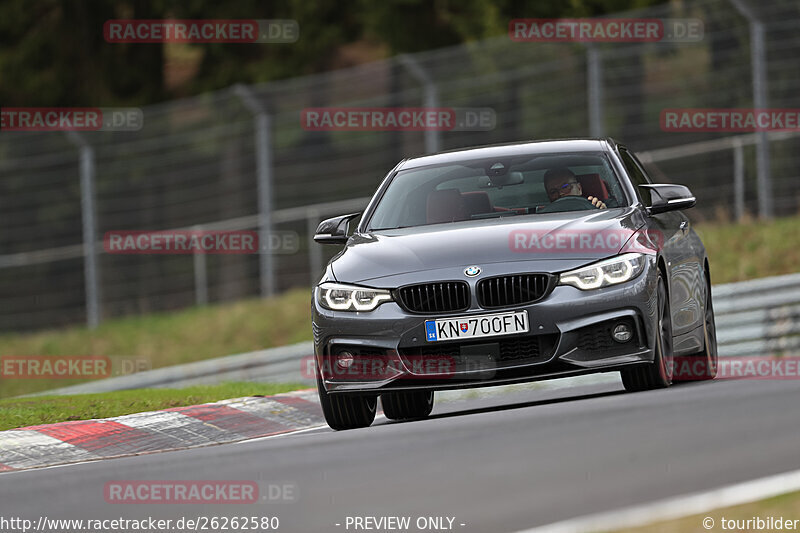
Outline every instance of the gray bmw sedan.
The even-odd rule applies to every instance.
[[[401,161],[385,178],[364,211],[326,220],[316,229],[316,242],[343,245],[313,290],[312,314],[317,384],[324,415],[332,429],[364,428],[373,422],[379,396],[387,419],[420,419],[431,414],[435,390],[501,385],[617,370],[627,391],[668,387],[673,381],[714,379],[717,357],[709,265],[705,249],[683,211],[696,203],[688,187],[653,183],[632,151],[608,138],[517,143],[451,151]],[[691,371],[674,372],[677,359],[690,364]]]

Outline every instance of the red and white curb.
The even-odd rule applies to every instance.
[[[227,400],[213,403],[140,413],[105,419],[66,422],[28,427],[0,432],[0,472],[180,449],[234,442],[252,438],[276,435],[311,428],[325,423],[315,388],[267,397],[252,397]]]

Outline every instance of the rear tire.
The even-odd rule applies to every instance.
[[[325,389],[318,371],[317,378],[317,388],[324,417],[328,425],[335,431],[367,427],[374,421],[377,405],[377,395],[359,395],[347,393],[337,394],[329,394]]]
[[[653,363],[633,367],[621,371],[622,382],[626,390],[630,392],[635,392],[669,387],[672,382],[673,367],[671,318],[665,283],[660,271],[657,282],[658,309],[654,359]]]
[[[384,414],[388,419],[395,420],[404,420],[425,418],[431,413],[434,402],[434,391],[411,391],[409,392],[402,392],[386,393],[381,396],[381,400]]]

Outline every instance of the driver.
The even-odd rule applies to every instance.
[[[565,167],[558,167],[547,170],[544,175],[544,183],[547,194],[551,202],[553,202],[565,196],[582,196],[583,193],[581,184],[577,179],[574,173]],[[587,200],[598,209],[607,209],[606,204],[596,197],[588,196]]]

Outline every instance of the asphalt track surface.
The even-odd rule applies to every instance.
[[[340,432],[319,429],[297,434],[239,443],[2,474],[0,478],[0,516],[37,518],[161,518],[231,516],[278,516],[282,532],[357,531],[346,522],[348,516],[409,516],[413,527],[418,517],[454,517],[453,531],[490,532],[512,531],[726,485],[800,468],[800,381],[735,381],[729,380],[676,386],[670,389],[632,394],[623,392],[621,384],[611,383],[556,390],[515,392],[495,397],[439,404],[429,420],[401,423],[379,420],[368,429]],[[125,505],[105,503],[103,490],[106,482],[121,480],[182,480],[187,479],[256,480],[262,488],[270,483],[294,485],[296,501],[242,505]]]

